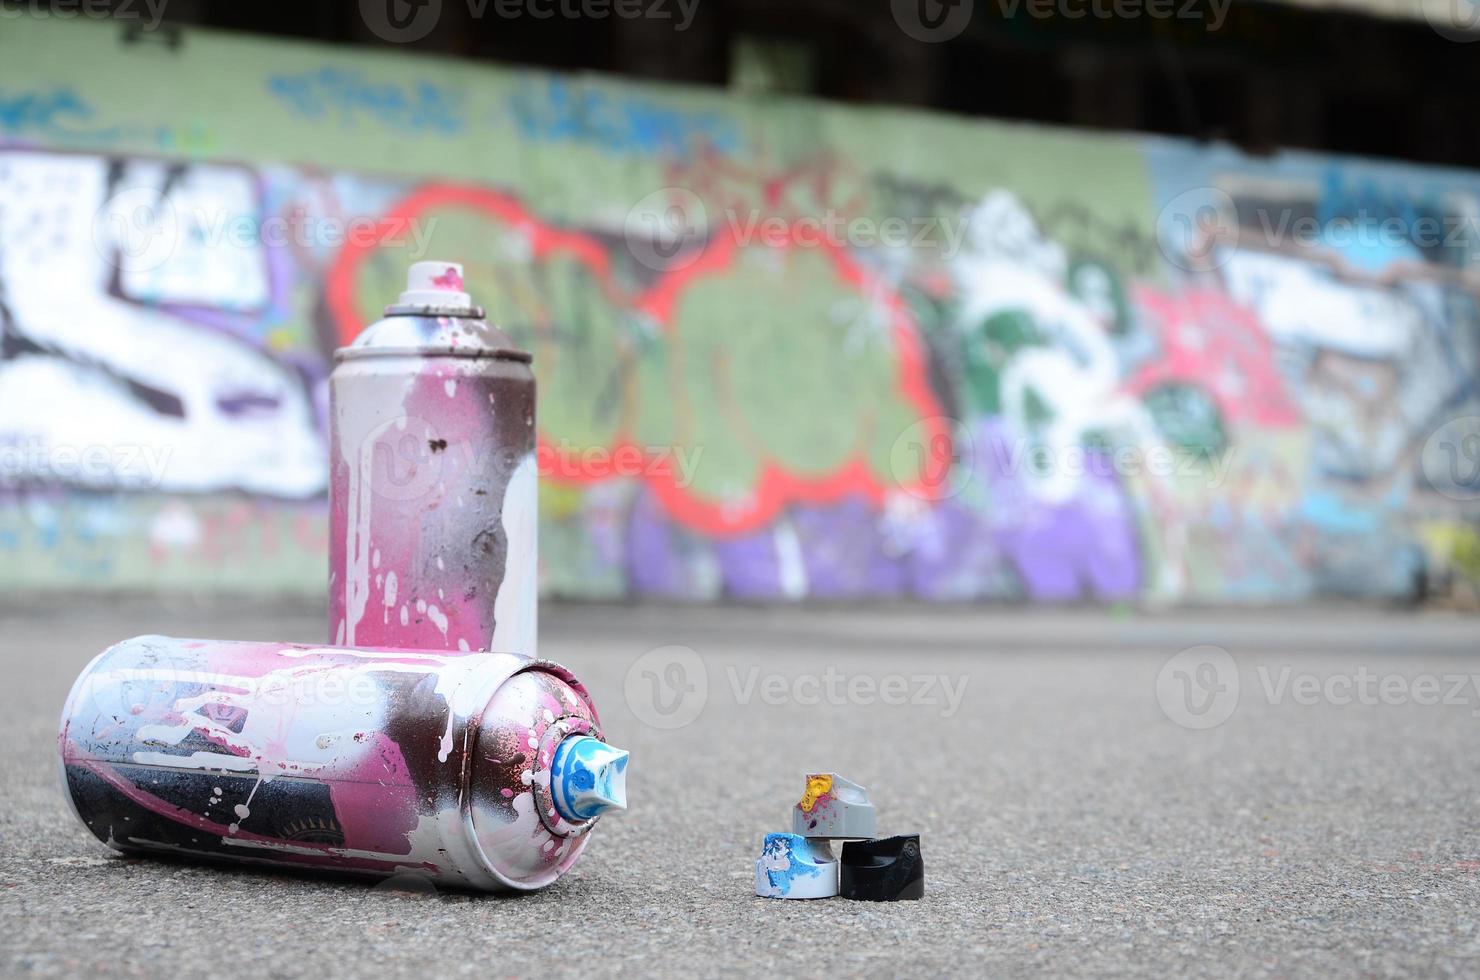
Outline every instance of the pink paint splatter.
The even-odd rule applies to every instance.
[[[432,284],[437,288],[449,291],[460,292],[464,291],[464,280],[456,268],[449,266],[443,274],[432,279]]]

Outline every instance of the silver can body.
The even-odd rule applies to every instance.
[[[456,654],[140,637],[105,650],[78,678],[63,710],[59,739],[65,793],[77,816],[100,840],[121,851],[386,876],[411,872],[443,885],[484,890],[532,890],[549,884],[575,864],[597,819],[572,822],[559,816],[550,794],[550,769],[560,741],[583,734],[601,738],[598,715],[584,687],[564,667],[505,653]]]
[[[535,384],[528,357],[473,310],[460,314],[392,310],[387,318],[367,328],[353,346],[339,351],[330,381],[331,434],[330,637],[337,644],[441,650],[507,650],[533,656],[537,641],[537,545],[538,477],[536,457]]]

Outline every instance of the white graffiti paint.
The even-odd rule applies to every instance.
[[[1327,268],[1295,257],[1246,249],[1233,249],[1222,271],[1231,296],[1258,313],[1261,321],[1276,342],[1287,345],[1330,348],[1367,358],[1400,358],[1406,354],[1422,331],[1423,319],[1417,307],[1405,297],[1372,285],[1342,282]]]
[[[263,305],[267,266],[260,250],[201,249],[192,231],[148,270],[128,271],[129,236],[159,242],[146,201],[171,202],[192,213],[208,205],[223,214],[255,213],[255,187],[247,172],[227,167],[195,167],[172,177],[157,163],[129,163],[110,191],[108,162],[100,158],[0,151],[0,290],[10,314],[11,356],[0,361],[0,434],[13,443],[38,449],[20,478],[88,487],[139,486],[168,491],[201,492],[232,490],[297,499],[322,493],[327,486],[324,445],[303,379],[262,352],[254,342],[196,324],[172,305],[200,303],[227,310]],[[121,457],[144,446],[164,458],[156,473],[120,473],[120,466],[65,467],[62,455],[84,451]],[[109,294],[115,277],[123,296]]]
[[[1110,338],[1104,297],[1092,292],[1087,301],[1067,290],[1068,259],[1062,247],[1042,234],[1028,211],[1010,192],[996,191],[986,196],[969,216],[969,246],[952,261],[952,272],[961,296],[960,327],[979,350],[973,355],[993,363],[1000,361],[980,327],[993,316],[1012,313],[1028,318],[1043,341],[1017,349],[1000,366],[1000,410],[1016,435],[1040,447],[1047,465],[1020,470],[1025,486],[1040,502],[1061,506],[1082,493],[1104,492],[1086,481],[1082,470],[1071,466],[1092,433],[1111,431],[1122,444],[1135,445],[1143,454],[1171,452],[1143,404],[1121,388],[1121,361]],[[1170,503],[1176,491],[1169,481],[1150,475],[1147,490],[1162,517],[1159,523],[1166,559],[1157,566],[1150,597],[1168,601],[1186,592],[1185,555],[1187,529]],[[1047,420],[1033,418],[1034,405],[1046,410]]]

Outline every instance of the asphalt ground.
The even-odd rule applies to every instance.
[[[69,600],[0,609],[0,792],[0,976],[299,977],[774,974],[831,975],[1475,976],[1480,973],[1480,619],[1355,607],[1162,614],[1068,610],[867,609],[545,606],[540,653],[573,668],[596,696],[610,740],[631,750],[630,812],[603,818],[579,865],[551,889],[522,897],[475,896],[398,881],[387,884],[115,856],[70,816],[58,787],[55,734],[59,709],[74,675],[104,646],[137,633],[322,642],[323,616],[307,609]],[[924,900],[892,904],[763,900],[753,894],[754,865],[764,833],[787,828],[807,770],[835,770],[869,788],[883,833],[920,833],[927,871]]]

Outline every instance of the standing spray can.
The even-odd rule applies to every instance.
[[[595,707],[585,689],[564,667],[511,654],[320,648],[271,643],[173,639],[148,635],[120,643],[97,657],[76,680],[63,711],[59,737],[65,792],[78,818],[102,841],[122,851],[389,876],[412,872],[440,884],[486,890],[531,890],[550,884],[575,863],[602,811],[624,807],[627,753],[605,745]]]
[[[410,266],[407,291],[348,347],[338,350],[330,384],[331,447],[330,634],[336,644],[440,650],[505,650],[534,655],[537,629],[537,477],[534,379],[530,356],[487,320],[464,288],[460,264],[421,261]]]

